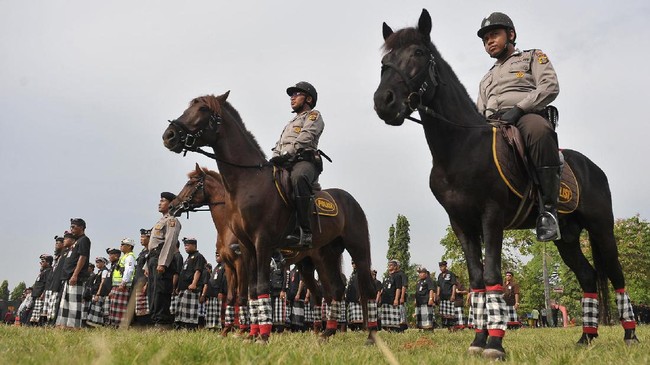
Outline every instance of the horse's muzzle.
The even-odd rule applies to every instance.
[[[162,136],[164,146],[171,151],[176,153],[180,153],[183,149],[183,143],[180,134],[171,124],[164,132]]]
[[[381,119],[387,124],[397,126],[403,124],[406,111],[405,105],[397,100],[393,91],[389,89],[385,90],[379,88],[374,95],[374,107],[375,111],[379,117]]]

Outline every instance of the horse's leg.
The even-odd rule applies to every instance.
[[[272,330],[272,308],[270,296],[270,276],[271,248],[268,239],[258,239],[255,243],[256,254],[257,276],[256,288],[255,292],[257,299],[254,304],[256,308],[256,318],[259,324],[259,331],[260,337],[258,340],[259,343],[267,343]]]
[[[488,218],[483,220],[483,236],[485,244],[485,260],[484,277],[486,293],[486,300],[488,340],[485,349],[482,354],[485,358],[500,359],[505,359],[505,350],[502,344],[506,329],[507,315],[506,305],[503,296],[502,276],[501,274],[503,230],[503,222],[498,221],[497,214],[488,212],[484,213]]]
[[[244,335],[251,326],[250,307],[252,304],[249,298],[256,298],[256,283],[257,271],[255,250],[251,249],[248,245],[241,245],[241,256],[244,261],[245,268],[248,268],[249,272],[247,284],[243,292],[239,293],[240,309],[239,315],[240,327],[240,334]]]
[[[597,271],[604,271],[612,284],[615,290],[616,299],[618,314],[625,332],[624,337],[625,342],[629,345],[638,342],[635,332],[636,327],[636,323],[630,299],[628,294],[625,289],[625,280],[618,256],[618,251],[615,238],[613,232],[613,222],[609,225],[590,224],[588,228],[594,260]],[[607,287],[603,284],[602,292],[607,292]]]
[[[234,322],[234,309],[236,304],[237,292],[235,288],[238,281],[236,275],[236,269],[232,266],[232,262],[224,260],[225,266],[225,273],[227,285],[227,290],[226,305],[224,317],[223,322],[224,322],[224,326],[221,333],[221,336],[226,336],[232,330]],[[224,257],[223,253],[221,256]]]
[[[324,332],[322,333],[321,338],[325,339],[335,334],[337,329],[340,312],[340,304],[342,300],[344,289],[341,284],[340,257],[333,257],[332,252],[323,248],[319,249],[319,258],[311,257],[317,269],[323,290],[323,295],[329,302],[328,309],[326,315],[326,327]]]
[[[305,286],[310,292],[313,297],[318,300],[322,300],[318,286],[314,274],[315,269],[313,264],[310,258],[302,260],[298,265],[298,268],[303,282]],[[320,333],[321,323],[319,315],[319,321],[314,320],[313,327],[314,333]],[[305,302],[305,307],[307,306],[307,302]]]
[[[561,257],[564,262],[574,273],[583,291],[583,297],[581,301],[583,321],[583,333],[577,344],[586,344],[590,343],[592,339],[598,336],[598,297],[597,274],[583,253],[580,247],[580,233],[582,229],[578,222],[568,221],[562,227],[562,239],[555,242],[555,244]]]
[[[483,268],[480,235],[476,233],[468,234],[457,228],[452,221],[452,226],[460,242],[467,262],[471,293],[470,292],[471,299],[473,322],[475,326],[475,337],[468,349],[468,353],[476,355],[482,353],[487,343],[488,336],[487,325],[486,292],[483,274]]]

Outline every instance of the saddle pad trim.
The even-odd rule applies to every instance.
[[[497,130],[496,126],[491,129],[493,130],[492,147],[493,159],[496,167],[502,179],[508,187],[515,195],[521,199],[523,199],[523,195],[513,187],[503,172],[498,159],[496,147]]]

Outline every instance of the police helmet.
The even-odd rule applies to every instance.
[[[312,103],[310,104],[313,109],[316,105],[317,99],[317,92],[315,88],[309,83],[304,81],[300,81],[293,86],[288,87],[286,91],[290,97],[294,92],[301,91],[306,93],[312,97]]]
[[[503,13],[499,12],[493,12],[487,17],[483,19],[481,23],[481,28],[477,32],[478,37],[482,39],[485,34],[490,31],[496,29],[512,29],[515,33],[516,38],[516,32],[514,24],[509,16]]]

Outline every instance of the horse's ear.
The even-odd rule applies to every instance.
[[[384,21],[382,30],[383,32],[383,37],[385,41],[393,34],[393,31],[390,26],[388,26]]]
[[[221,102],[225,102],[227,99],[229,95],[230,91],[229,89],[227,92],[222,95],[218,96],[217,99]]]
[[[432,23],[431,18],[429,12],[425,9],[423,9],[418,22],[418,30],[420,33],[428,38],[430,37],[430,33],[432,28]]]

